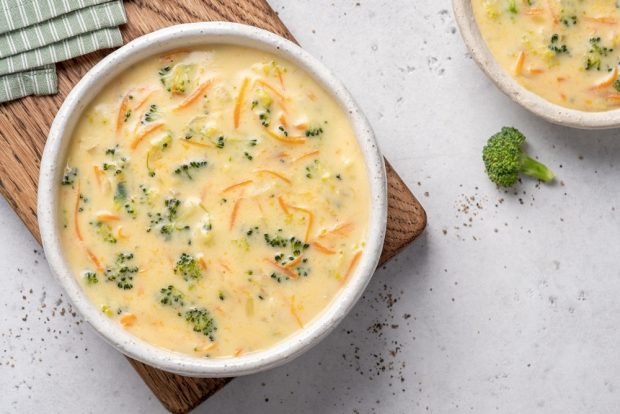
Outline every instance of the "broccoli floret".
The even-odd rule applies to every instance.
[[[322,127],[318,126],[320,127],[315,127],[309,128],[306,130],[305,135],[307,137],[316,137],[320,135],[324,132]]]
[[[601,45],[601,37],[593,37],[589,39],[590,47],[591,47],[586,58],[585,70],[590,70],[594,69],[600,71],[602,67],[603,57],[606,57],[615,50],[612,48],[606,47]]]
[[[548,47],[549,50],[553,52],[557,55],[565,54],[569,54],[570,53],[568,48],[566,44],[561,44],[560,41],[560,36],[556,33],[551,36],[550,41]]]
[[[215,332],[217,331],[217,327],[214,319],[206,308],[197,308],[186,311],[184,315],[185,320],[193,325],[193,331],[201,333],[208,337],[211,341],[215,341]]]
[[[191,170],[198,170],[207,167],[208,163],[206,160],[201,160],[199,161],[193,161],[181,165],[173,171],[176,175],[180,175],[185,174],[190,180],[194,179],[190,173]],[[218,142],[218,148],[219,146],[219,140]],[[223,143],[222,146],[223,148]]]
[[[150,177],[155,177],[156,173],[152,165],[151,164],[154,159],[161,157],[163,152],[167,150],[170,145],[172,144],[173,138],[172,134],[169,131],[164,137],[153,143],[147,153],[146,158],[146,166]]]
[[[78,169],[67,166],[65,170],[65,172],[62,179],[62,185],[72,185],[75,181],[76,176],[77,178],[78,173]]]
[[[118,240],[114,237],[112,229],[108,224],[101,222],[96,222],[95,225],[96,229],[96,233],[101,237],[104,242],[112,244],[116,244]]]
[[[177,64],[172,67],[167,66],[160,69],[159,74],[161,82],[167,91],[173,94],[185,94],[192,81],[196,66],[193,64]]]
[[[134,276],[140,269],[136,266],[131,266],[127,263],[132,261],[135,256],[131,253],[119,253],[116,258],[114,265],[106,267],[104,274],[108,282],[116,282],[118,288],[125,290],[132,289],[133,287],[133,280]]]
[[[127,192],[126,183],[124,182],[119,182],[118,184],[117,182],[116,190],[113,198],[116,205],[119,206],[123,204],[127,199],[128,195]]]
[[[185,281],[195,281],[199,279],[202,275],[200,267],[198,261],[192,256],[186,253],[182,253],[177,261],[176,265],[174,268],[174,273],[182,275]]]
[[[153,104],[151,104],[149,108],[145,114],[141,122],[143,124],[149,123],[159,118],[159,113],[157,105]]]
[[[185,231],[190,229],[190,226],[176,222],[178,215],[178,210],[181,204],[181,201],[175,198],[168,198],[164,201],[165,207],[165,211],[162,213],[149,213],[147,214],[150,219],[150,224],[147,228],[147,232],[151,232],[153,228],[158,228],[161,235],[163,235],[166,240],[169,240],[175,231]]]
[[[518,13],[518,9],[516,4],[516,0],[509,0],[508,3],[508,11],[513,14],[517,14]]]
[[[97,275],[95,272],[91,271],[86,271],[83,273],[83,277],[88,285],[93,285],[98,283],[98,280]]]
[[[184,306],[185,297],[183,293],[172,285],[169,286],[160,290],[159,300],[161,304],[175,308],[180,308]]]
[[[507,187],[514,185],[517,181],[520,173],[533,177],[545,182],[553,180],[554,174],[551,170],[541,163],[529,157],[521,148],[525,140],[525,136],[517,129],[510,127],[503,127],[501,131],[489,138],[488,142],[483,149],[483,159],[489,179],[500,186]]]

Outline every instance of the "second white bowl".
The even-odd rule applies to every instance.
[[[486,74],[502,91],[516,102],[533,113],[553,123],[574,128],[587,129],[607,129],[620,127],[620,109],[601,112],[589,112],[566,108],[552,103],[531,92],[522,86],[500,66],[488,48],[479,30],[474,14],[471,0],[452,0],[454,15],[460,29],[461,34],[474,59]]]

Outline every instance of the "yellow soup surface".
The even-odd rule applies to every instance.
[[[365,162],[347,114],[310,76],[292,64],[257,50],[221,45],[203,49],[180,51],[149,59],[131,68],[104,88],[84,112],[73,134],[60,191],[62,242],[69,265],[90,299],[110,318],[141,339],[164,348],[199,357],[236,356],[264,349],[296,332],[320,313],[334,298],[358,265],[364,249],[369,217],[369,184]]]
[[[586,111],[604,111],[620,107],[620,84],[617,67],[620,61],[620,4],[615,0],[471,0],[478,27],[490,50],[501,66],[526,88],[553,103],[569,108]]]

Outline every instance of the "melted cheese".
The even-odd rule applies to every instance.
[[[620,85],[617,67],[620,60],[620,10],[615,0],[471,0],[475,17],[481,33],[493,55],[504,69],[514,77],[524,87],[551,102],[566,107],[586,111],[604,111],[620,107]]]
[[[335,101],[302,70],[263,52],[227,46],[217,46],[203,50],[184,51],[143,61],[108,85],[85,111],[74,132],[61,188],[62,240],[67,261],[93,303],[130,332],[149,343],[175,351],[202,357],[235,356],[264,349],[300,330],[332,301],[357,265],[364,249],[369,215],[369,187],[365,163],[347,116]]]

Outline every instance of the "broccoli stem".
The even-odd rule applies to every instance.
[[[536,178],[544,182],[550,182],[554,177],[554,173],[547,167],[543,164],[532,158],[524,154],[523,154],[521,158],[521,172],[526,175]]]

